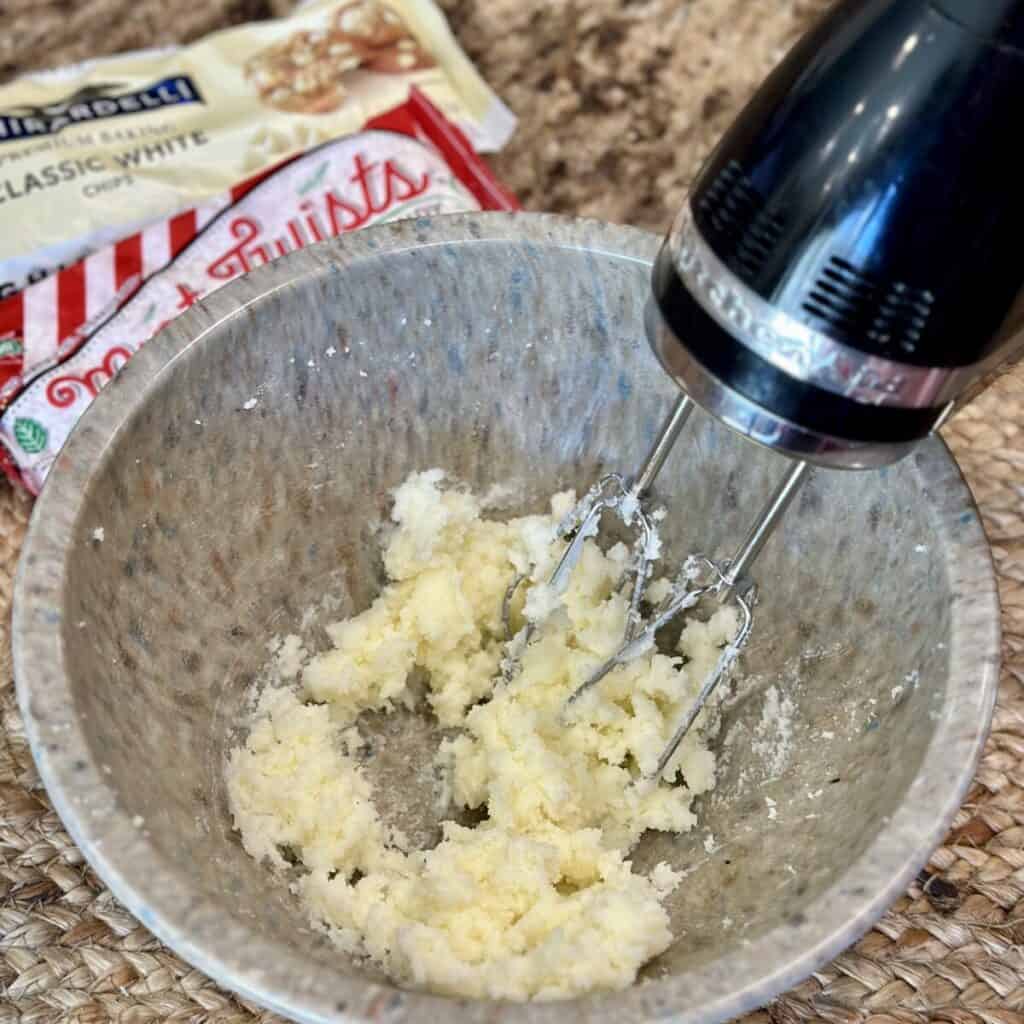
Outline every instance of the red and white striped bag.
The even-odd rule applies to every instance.
[[[141,345],[181,311],[235,277],[278,256],[350,230],[397,218],[486,209],[517,209],[515,198],[499,185],[466,138],[423,94],[413,88],[406,102],[366,123],[363,131],[323,145],[233,188],[230,192],[144,229],[0,302],[0,465],[11,480],[38,494],[53,461],[80,415],[100,390]]]

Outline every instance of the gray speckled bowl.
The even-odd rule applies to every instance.
[[[89,410],[56,463],[34,517],[16,588],[14,668],[27,729],[42,776],[68,829],[111,889],[144,924],[205,973],[257,1001],[301,1020],[490,1022],[719,1021],[758,1005],[821,965],[864,932],[926,862],[965,793],[990,719],[997,677],[999,609],[986,543],[967,489],[938,439],[885,473],[815,475],[762,557],[756,639],[723,717],[719,789],[700,803],[703,827],[689,836],[647,838],[636,851],[638,867],[665,857],[688,872],[670,907],[677,941],[629,991],[553,1005],[470,1004],[400,990],[342,957],[311,929],[287,891],[244,854],[230,827],[221,772],[226,748],[239,736],[242,696],[264,661],[268,636],[301,628],[316,646],[323,621],[367,605],[381,579],[373,528],[388,511],[388,492],[412,470],[440,465],[480,489],[501,480],[515,484],[510,509],[536,508],[553,489],[590,483],[604,468],[635,466],[675,393],[647,348],[641,316],[657,239],[635,230],[545,216],[489,215],[410,222],[377,228],[289,256],[230,284],[173,323],[139,353]],[[730,548],[784,465],[700,417],[660,478],[671,551]],[[378,725],[390,738],[373,764],[383,803],[421,838],[434,831],[422,778],[432,736],[428,723],[411,717]],[[781,704],[785,729],[766,714]]]

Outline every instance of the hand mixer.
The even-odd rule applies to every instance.
[[[607,512],[637,531],[625,585],[632,587],[625,635],[618,650],[574,690],[570,704],[616,667],[650,649],[657,631],[705,598],[737,603],[740,625],[662,753],[652,778],[659,777],[751,633],[755,593],[748,571],[806,477],[810,466],[867,470],[895,462],[946,421],[1000,364],[1018,358],[1022,342],[1016,331],[1024,305],[1024,179],[1008,148],[1024,107],[1024,0],[843,0],[800,41],[760,89],[707,161],[666,238],[654,268],[646,321],[647,336],[664,369],[683,390],[638,473],[607,475],[586,495],[559,528],[568,545],[548,584],[557,593]],[[753,442],[789,456],[791,465],[734,555],[725,561],[697,555],[687,559],[665,599],[645,615],[644,594],[657,553],[655,515],[645,498],[696,404]],[[520,646],[532,638],[532,623],[518,637]]]

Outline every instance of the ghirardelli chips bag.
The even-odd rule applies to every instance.
[[[228,192],[236,183],[325,142],[360,130],[368,121],[404,102],[413,86],[482,153],[500,148],[514,128],[514,118],[489,90],[457,44],[432,0],[313,0],[288,18],[243,25],[216,33],[186,47],[116,56],[73,67],[21,77],[0,88],[0,298],[4,297],[159,219]]]

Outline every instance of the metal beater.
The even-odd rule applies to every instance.
[[[625,635],[617,651],[573,691],[570,705],[617,667],[650,649],[657,631],[704,599],[736,602],[741,623],[665,748],[651,777],[658,778],[750,636],[756,591],[749,570],[806,478],[810,462],[827,468],[869,469],[895,463],[975,395],[996,368],[1021,356],[1024,303],[1024,186],[1006,148],[1024,96],[1024,0],[842,0],[800,41],[755,95],[704,166],[655,263],[645,325],[653,351],[683,391],[637,474],[605,476],[564,520],[559,532],[568,545],[548,584],[556,593],[564,588],[586,542],[608,512],[636,531],[629,568],[630,603]],[[748,439],[794,459],[732,558],[717,561],[701,554],[685,560],[664,602],[645,613],[645,595],[657,552],[655,515],[644,500],[696,404]],[[519,653],[535,629],[530,624],[518,635]],[[514,672],[518,654],[513,650],[505,665]]]

